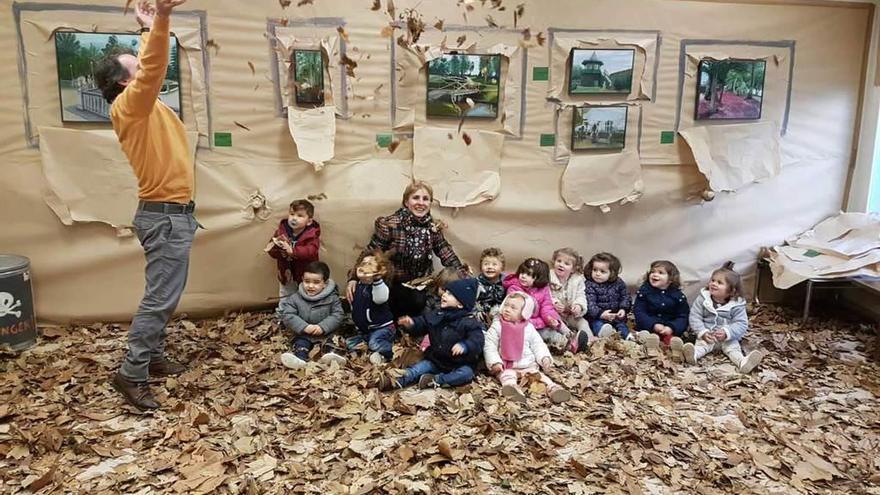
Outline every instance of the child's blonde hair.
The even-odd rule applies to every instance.
[[[584,265],[584,261],[580,254],[574,249],[569,247],[564,247],[554,251],[552,255],[551,261],[554,263],[559,255],[566,255],[572,257],[574,260],[573,272],[577,273],[583,273]]]
[[[709,279],[719,276],[723,277],[730,290],[728,297],[728,300],[737,299],[743,295],[743,289],[741,275],[733,269],[734,265],[734,261],[728,261],[719,268],[713,271]]]

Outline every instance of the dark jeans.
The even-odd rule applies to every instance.
[[[333,344],[332,336],[320,338],[315,338],[305,335],[298,335],[294,337],[291,347],[293,353],[299,358],[305,361],[308,361],[310,353],[314,346],[320,344],[320,353],[324,354],[329,352],[340,353],[339,348]]]
[[[376,329],[366,335],[360,334],[351,337],[346,340],[346,346],[351,350],[362,342],[366,342],[370,351],[379,353],[387,360],[393,359],[393,345],[396,334],[396,328],[393,324],[388,326]]]
[[[594,335],[598,336],[601,329],[604,324],[609,324],[620,334],[621,338],[626,338],[629,334],[629,329],[627,325],[626,321],[618,320],[614,320],[610,322],[601,319],[598,319],[590,321],[590,325]]]
[[[164,358],[166,330],[165,326],[175,310],[186,285],[191,245],[198,224],[191,213],[166,214],[138,210],[132,223],[144,251],[146,260],[145,277],[145,291],[139,307],[133,318],[128,334],[128,349],[119,372],[126,379],[137,382],[147,381],[149,362]]]
[[[474,378],[474,371],[472,367],[465,365],[456,368],[449,372],[444,373],[432,362],[428,360],[423,360],[406,369],[405,375],[398,379],[398,386],[404,387],[412,384],[418,381],[421,376],[429,373],[435,375],[435,382],[439,385],[444,386],[454,387],[470,383]]]
[[[426,305],[427,292],[430,288],[420,291],[407,288],[399,283],[390,284],[389,305],[395,319],[404,316],[410,316],[414,317],[422,314]]]

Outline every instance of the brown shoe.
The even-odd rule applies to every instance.
[[[133,382],[116,373],[111,381],[111,385],[124,396],[127,402],[142,411],[156,409],[160,407],[153,397],[147,382]]]
[[[179,363],[175,362],[164,357],[158,360],[151,361],[149,365],[149,374],[152,376],[176,376],[181,374],[186,371],[186,367]]]

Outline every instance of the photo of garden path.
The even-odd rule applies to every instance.
[[[745,120],[760,119],[763,96],[763,91],[766,61],[762,60],[741,60],[733,59],[719,60],[705,59],[700,62],[698,80],[696,120],[716,119]]]

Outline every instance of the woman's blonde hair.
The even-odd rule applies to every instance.
[[[426,182],[418,180],[413,180],[404,190],[402,198],[402,206],[406,207],[406,203],[408,199],[412,194],[420,189],[423,189],[427,191],[432,201],[433,199],[433,190],[431,186]]]

